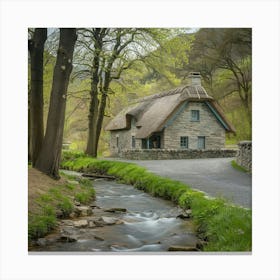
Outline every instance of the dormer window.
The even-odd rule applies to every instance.
[[[199,110],[191,110],[191,121],[196,122],[200,121],[200,117]]]

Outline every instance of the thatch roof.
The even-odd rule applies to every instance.
[[[185,86],[149,96],[139,100],[138,102],[123,110],[114,118],[108,124],[105,129],[110,131],[117,130],[130,129],[131,121],[132,117],[136,119],[136,126],[138,129],[136,134],[136,138],[146,138],[155,132],[161,131],[169,118],[179,107],[184,101],[208,101],[217,112],[227,126],[227,131],[234,132],[234,129],[226,119],[222,111],[212,97],[208,95],[206,91],[202,86],[196,85],[188,85],[190,86]]]

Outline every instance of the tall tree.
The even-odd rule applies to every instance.
[[[43,143],[43,145],[35,165],[37,169],[54,178],[59,179],[59,167],[61,155],[63,136],[67,90],[69,82],[69,78],[72,70],[72,62],[75,42],[77,41],[76,28],[60,28],[60,34],[59,45],[57,53],[57,57],[53,75],[53,81],[51,93],[49,110],[46,131]]]
[[[90,29],[83,29],[79,30],[78,46],[76,56],[77,70],[72,77],[91,78],[90,102],[88,118],[89,120],[86,153],[92,156],[96,157],[99,140],[102,128],[103,121],[109,95],[113,93],[111,85],[113,81],[117,81],[121,79],[123,72],[131,67],[135,62],[143,59],[150,51],[155,49],[159,45],[157,40],[158,34],[162,35],[163,31],[160,32],[156,29],[128,28],[94,28]]]
[[[47,28],[36,28],[31,39],[29,39],[28,43],[28,47],[30,55],[31,72],[30,103],[29,101],[30,109],[29,121],[30,126],[29,131],[29,142],[31,153],[32,165],[34,166],[37,159],[42,146],[44,133],[43,118],[43,68],[44,46],[45,42],[47,38]]]

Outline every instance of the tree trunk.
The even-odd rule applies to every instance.
[[[98,110],[99,103],[98,96],[99,73],[100,63],[100,55],[102,48],[102,35],[100,35],[101,29],[97,27],[94,31],[94,44],[95,52],[93,62],[93,68],[91,82],[91,90],[90,94],[91,98],[88,119],[89,120],[88,127],[88,133],[86,153],[87,154],[93,157],[97,157],[97,150],[95,149],[96,143],[96,136],[95,138],[97,128]]]
[[[30,106],[30,124],[29,131],[32,136],[31,139],[31,153],[32,165],[34,165],[37,159],[42,146],[44,134],[43,119],[43,62],[44,48],[44,44],[47,38],[47,28],[36,28],[34,34],[33,38],[29,42],[28,48],[29,47],[31,63],[31,83]]]
[[[103,93],[102,95],[100,104],[98,112],[98,117],[96,125],[96,130],[94,140],[94,153],[97,157],[98,145],[101,132],[101,130],[103,122],[106,105],[107,98],[107,94],[105,94]]]
[[[30,114],[30,108],[28,108],[28,161],[29,163],[32,159],[31,144],[31,133],[30,129],[31,125]]]
[[[67,90],[69,82],[69,78],[72,70],[72,63],[74,47],[77,37],[75,28],[60,28],[60,37],[59,46],[57,54],[56,64],[54,69],[53,80],[50,102],[47,124],[46,132],[41,151],[35,165],[37,169],[54,178],[59,179],[59,167],[62,147],[65,113]]]
[[[88,136],[87,143],[86,154],[87,154],[93,157],[97,157],[97,154],[94,148],[95,146],[95,140],[96,140],[94,136],[96,135],[96,129],[98,113],[98,101],[97,94],[95,95],[91,94],[91,99],[89,113],[88,118],[89,122],[88,127]]]

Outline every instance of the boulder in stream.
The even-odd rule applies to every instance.
[[[87,227],[88,225],[88,221],[86,220],[77,220],[79,221],[74,221],[73,224],[74,226],[79,228],[83,227]]]
[[[113,213],[118,212],[127,212],[127,209],[123,208],[108,208],[110,209],[105,209],[104,212],[109,212]]]
[[[103,216],[101,217],[96,221],[95,220],[95,224],[102,223],[100,224],[104,226],[108,225],[111,225],[120,224],[124,222],[116,218],[112,217]]]

